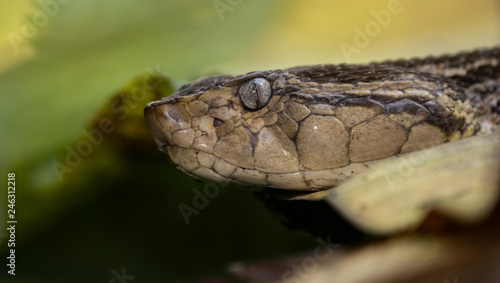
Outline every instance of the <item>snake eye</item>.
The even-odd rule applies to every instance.
[[[272,95],[271,87],[269,83],[266,79],[262,78],[254,78],[242,84],[239,89],[238,93],[245,107],[251,110],[257,110],[262,108],[267,105]]]

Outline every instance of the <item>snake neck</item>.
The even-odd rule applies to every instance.
[[[379,64],[388,64],[417,70],[423,72],[440,75],[451,79],[461,86],[467,88],[475,84],[481,84],[492,80],[497,81],[497,87],[500,76],[500,47],[490,49],[478,50],[471,52],[465,52],[454,55],[447,55],[436,57],[428,57],[420,59],[416,58],[407,60],[387,61]]]
[[[429,57],[421,59],[400,60],[394,61],[387,61],[379,64],[386,64],[393,65],[405,68],[409,68],[447,78],[452,83],[463,89],[464,99],[469,100],[477,110],[474,119],[478,121],[481,125],[480,133],[487,133],[495,130],[500,124],[500,47],[491,49],[469,52],[465,52],[454,55],[447,55],[436,57]]]

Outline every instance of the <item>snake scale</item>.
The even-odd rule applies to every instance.
[[[354,175],[364,171],[380,160],[472,136],[492,132],[500,123],[500,47],[450,55],[358,65],[316,65],[277,70],[252,72],[238,76],[219,76],[202,79],[183,86],[173,95],[149,104],[145,109],[145,116],[158,148],[169,155],[174,164],[187,174],[202,179],[304,191],[328,189]]]

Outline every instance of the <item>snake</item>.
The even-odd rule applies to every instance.
[[[317,191],[329,189],[369,169],[376,163],[411,152],[470,137],[494,132],[500,124],[500,46],[449,55],[387,61],[355,65],[351,64],[302,66],[285,69],[252,72],[236,76],[225,75],[199,79],[183,86],[170,96],[148,104],[143,112],[158,149],[169,156],[173,164],[188,175],[200,179],[296,191]]]

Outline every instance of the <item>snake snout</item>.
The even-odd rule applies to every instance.
[[[193,139],[193,135],[191,127],[191,116],[183,104],[167,104],[169,103],[157,104],[152,103],[147,105],[144,111],[144,116],[153,135],[154,140],[160,150],[161,151],[165,151],[165,147],[169,145],[176,145],[182,147],[188,148],[192,146]]]
[[[151,132],[154,140],[157,146],[160,151],[163,151],[166,146],[169,145],[169,140],[171,140],[170,136],[167,140],[167,135],[156,118],[155,115],[155,106],[154,106],[150,104],[145,107],[144,112],[144,116]]]

